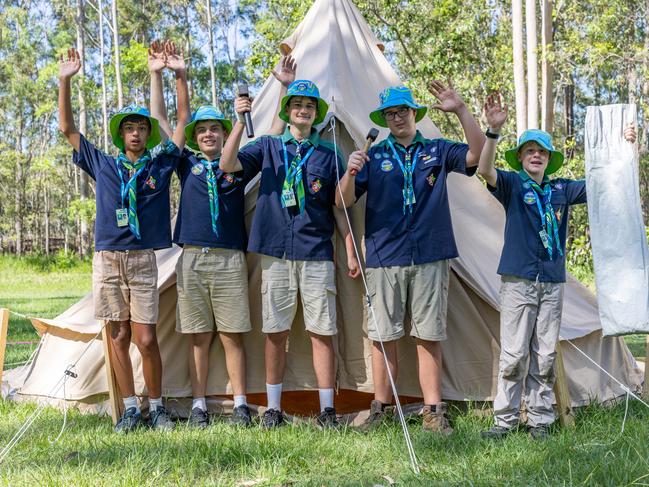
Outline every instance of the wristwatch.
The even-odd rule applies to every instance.
[[[499,139],[500,135],[501,134],[491,132],[489,128],[487,128],[487,130],[485,132],[486,137],[488,138],[495,139]]]

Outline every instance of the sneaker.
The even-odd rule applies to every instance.
[[[136,407],[131,407],[126,410],[121,417],[114,428],[115,433],[125,434],[131,432],[144,425],[144,421],[141,413],[137,411]]]
[[[515,428],[500,426],[496,425],[487,431],[481,433],[482,438],[489,439],[502,439],[512,433],[515,429]]]
[[[441,402],[435,405],[425,405],[423,409],[423,429],[429,432],[438,433],[444,435],[450,435],[453,431],[453,430],[446,416],[448,406],[445,402]]]
[[[377,400],[372,400],[370,410],[370,414],[363,424],[359,427],[359,431],[368,432],[377,428],[384,424],[394,421],[394,407],[388,404],[384,404]]]
[[[170,431],[175,428],[175,424],[171,420],[166,410],[162,405],[153,411],[150,411],[149,416],[149,424],[152,429],[166,431]]]
[[[262,419],[262,429],[272,429],[281,426],[285,424],[285,418],[281,410],[273,409],[269,409],[264,412]]]
[[[340,423],[338,421],[336,413],[335,408],[331,407],[326,407],[316,418],[318,426],[323,429],[337,429],[340,427]]]
[[[208,427],[209,423],[208,412],[198,407],[191,409],[190,415],[187,422],[188,426],[193,428],[204,429]]]
[[[252,424],[252,420],[250,410],[246,404],[233,408],[232,414],[230,418],[230,424],[243,427],[250,427]]]
[[[548,439],[550,433],[549,432],[548,425],[538,425],[533,427],[529,427],[528,431],[533,440],[544,440]]]

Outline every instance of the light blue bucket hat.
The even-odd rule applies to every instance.
[[[200,121],[214,120],[221,123],[225,131],[229,134],[232,129],[232,122],[224,117],[224,115],[213,106],[207,105],[199,107],[192,115],[191,121],[186,125],[184,129],[186,140],[186,145],[192,149],[198,151],[200,150],[198,145],[194,139],[194,132],[196,123]]]
[[[552,142],[552,138],[550,134],[542,130],[536,129],[525,130],[519,139],[517,146],[505,152],[505,158],[510,167],[518,171],[522,170],[522,163],[517,157],[519,149],[528,142],[535,142],[550,153],[549,162],[544,174],[549,175],[559,170],[562,166],[564,161],[564,157],[562,153],[554,149]]]
[[[291,97],[298,96],[308,97],[316,99],[318,104],[317,113],[313,124],[316,125],[324,120],[328,110],[328,104],[320,97],[318,88],[312,81],[306,80],[296,80],[289,85],[286,96],[282,97],[280,110],[278,115],[280,119],[288,123],[290,122],[285,110],[285,108]]]
[[[401,106],[405,105],[416,110],[416,114],[415,121],[418,122],[424,117],[427,111],[427,107],[417,104],[414,100],[411,90],[404,86],[397,86],[384,89],[379,96],[381,105],[378,108],[370,113],[370,119],[377,125],[383,127],[388,127],[387,123],[383,114],[384,110],[391,107]]]

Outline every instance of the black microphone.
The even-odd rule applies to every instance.
[[[250,138],[254,137],[254,130],[251,115],[249,111],[243,113],[245,122],[247,136]],[[247,83],[241,81],[238,86],[238,96],[243,97],[249,97],[249,92]]]

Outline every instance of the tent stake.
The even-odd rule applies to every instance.
[[[113,370],[112,357],[111,351],[112,345],[109,333],[108,324],[102,328],[102,337],[105,365],[106,377],[108,386],[109,398],[109,402],[113,424],[115,425],[122,414],[123,404]]]
[[[649,371],[647,365],[649,361],[649,334],[647,334],[645,340],[645,351],[644,374],[644,381],[642,391],[642,396],[645,400],[649,399]]]
[[[554,391],[558,409],[560,422],[563,427],[574,428],[574,417],[572,412],[570,396],[567,384],[563,358],[562,353],[562,348],[560,342],[557,341],[555,367],[556,379],[554,387]]]
[[[4,367],[4,362],[7,339],[8,326],[9,320],[9,310],[3,307],[0,311],[0,385],[2,382],[2,378]]]

